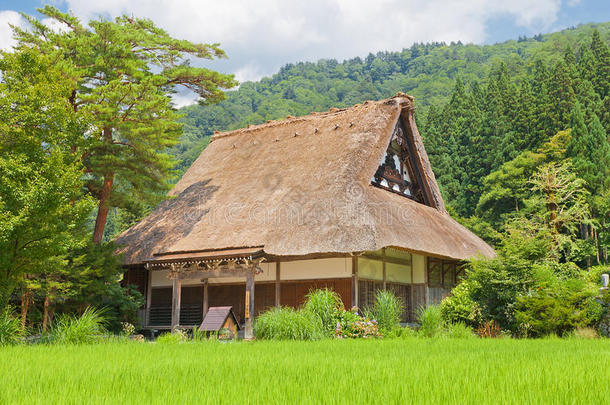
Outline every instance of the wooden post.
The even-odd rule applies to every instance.
[[[280,261],[276,261],[276,271],[275,292],[275,305],[276,307],[280,307],[281,303],[281,284],[280,286],[281,278],[281,265]]]
[[[383,248],[382,251],[382,287],[385,292],[386,289],[386,248]]]
[[[355,254],[353,257],[352,255],[352,307],[358,307],[359,304],[358,299],[358,258]]]
[[[408,302],[409,308],[409,319],[410,323],[415,321],[414,316],[415,318],[415,311],[413,307],[414,303],[414,280],[413,259],[413,254],[410,254],[411,258],[410,275],[410,282],[411,282],[410,286],[409,303]]]
[[[254,301],[254,293],[255,287],[254,276],[254,272],[251,268],[251,270],[247,272],[246,279],[246,286],[245,309],[245,322],[244,339],[251,339],[254,337],[253,330],[253,323]]]
[[[209,283],[207,279],[204,280],[203,289],[203,318],[205,318],[209,308],[209,300],[208,285]]]
[[[173,276],[172,283],[172,303],[171,322],[171,326],[172,330],[179,326],[180,318],[181,296],[181,281],[177,274]]]
[[[144,318],[143,320],[144,326],[148,326],[150,322],[150,311],[152,299],[152,271],[151,269],[147,269],[147,277],[146,296],[146,300]]]

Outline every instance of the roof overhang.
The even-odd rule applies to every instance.
[[[264,251],[262,246],[248,247],[207,250],[176,252],[165,252],[153,254],[153,258],[144,262],[147,268],[153,268],[157,267],[164,268],[174,265],[194,265],[229,262],[252,261],[263,257]]]

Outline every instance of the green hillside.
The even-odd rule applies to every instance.
[[[312,111],[323,111],[333,107],[347,107],[368,99],[378,99],[391,96],[400,91],[413,95],[419,108],[420,126],[422,113],[431,105],[439,105],[447,101],[452,91],[457,77],[468,84],[477,81],[484,83],[492,70],[504,63],[513,81],[520,81],[529,74],[538,59],[549,65],[562,58],[565,49],[569,45],[576,49],[590,38],[593,30],[597,29],[606,41],[610,38],[610,23],[583,25],[555,33],[520,39],[492,45],[478,45],[455,43],[416,44],[399,52],[381,52],[375,55],[370,54],[364,59],[358,57],[341,62],[332,59],[285,65],[278,73],[255,82],[244,82],[238,90],[229,92],[226,101],[212,107],[195,105],[183,108],[185,128],[185,134],[173,153],[181,162],[178,168],[181,172],[189,166],[207,143],[207,138],[215,130],[227,130],[280,118],[307,114]]]

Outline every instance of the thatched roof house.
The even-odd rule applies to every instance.
[[[280,262],[379,255],[388,248],[401,253],[396,255],[413,269],[413,255],[449,263],[464,260],[477,255],[494,256],[493,249],[450,217],[447,213],[413,116],[413,99],[404,93],[393,98],[296,118],[287,119],[214,135],[209,145],[170,192],[172,198],[162,203],[148,216],[117,238],[126,264],[133,268],[161,269],[179,265],[183,269],[195,266],[209,270],[212,262],[245,264],[255,259],[259,269],[261,263],[272,264],[277,275]],[[358,285],[350,282],[352,303],[356,305]],[[317,270],[309,279],[323,279]],[[147,290],[154,288],[148,276]],[[412,274],[408,285],[416,284]],[[278,284],[287,280],[277,276]],[[331,270],[329,277],[338,278]]]

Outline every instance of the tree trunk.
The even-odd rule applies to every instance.
[[[24,333],[26,324],[27,316],[28,311],[31,304],[32,296],[31,292],[27,289],[27,288],[23,290],[21,298],[21,329]]]
[[[93,236],[93,242],[97,244],[101,243],[103,238],[105,227],[110,206],[108,206],[114,180],[114,172],[110,171],[104,175],[104,180],[100,194],[97,216],[96,218]],[[104,128],[103,133],[104,141],[110,144],[112,143],[112,128]]]
[[[50,322],[50,310],[49,312],[50,304],[50,300],[48,295],[46,295],[45,298],[43,308],[43,313],[42,332],[46,332],[48,325]]]

